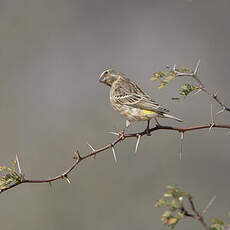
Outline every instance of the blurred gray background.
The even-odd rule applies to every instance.
[[[82,154],[89,152],[87,141],[96,148],[111,142],[115,137],[105,132],[119,130],[124,127],[124,119],[110,107],[108,95],[110,89],[98,83],[98,78],[105,68],[114,68],[129,75],[133,79],[161,104],[170,109],[171,113],[186,120],[181,126],[197,125],[207,123],[210,119],[210,102],[213,102],[215,113],[221,108],[204,94],[198,94],[176,103],[169,98],[177,95],[177,90],[185,81],[176,80],[163,90],[158,90],[155,83],[149,80],[153,72],[162,70],[167,63],[194,67],[198,59],[201,58],[200,78],[212,92],[219,90],[219,96],[228,104],[230,96],[229,85],[229,63],[230,47],[229,14],[230,4],[228,0],[209,0],[205,1],[193,0],[115,0],[38,0],[0,0],[0,165],[8,165],[15,157],[16,152],[20,152],[21,164],[26,177],[36,179],[45,178],[59,174],[72,164],[73,148],[77,146]],[[82,162],[70,176],[71,186],[64,181],[55,182],[51,190],[48,184],[33,185],[29,184],[20,186],[0,195],[0,220],[2,229],[56,229],[79,229],[83,230],[96,229],[138,229],[167,229],[161,225],[160,216],[164,209],[154,209],[154,202],[161,197],[167,184],[177,184],[193,194],[200,209],[204,208],[213,195],[217,195],[217,199],[207,214],[207,220],[214,216],[229,221],[227,215],[230,208],[229,192],[230,186],[228,178],[230,157],[227,130],[213,129],[209,134],[207,129],[185,134],[182,162],[179,158],[179,134],[168,131],[154,132],[151,137],[144,137],[140,143],[138,154],[134,154],[135,140],[131,139],[119,144],[116,148],[118,163],[114,163],[111,151],[99,154],[95,160],[91,159]],[[188,219],[178,225],[177,229],[203,229],[200,224]],[[215,117],[217,122],[229,124],[230,114],[226,112]],[[146,124],[136,124],[129,130],[142,130]],[[162,124],[178,125],[175,121],[160,120]]]

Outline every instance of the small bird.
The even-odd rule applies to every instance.
[[[124,74],[112,69],[108,69],[103,72],[99,78],[99,82],[106,84],[110,87],[110,100],[112,107],[126,118],[126,128],[129,128],[130,122],[137,121],[147,121],[147,126],[146,130],[147,135],[150,135],[149,126],[150,120],[154,118],[156,122],[156,125],[160,126],[159,121],[158,123],[157,118],[168,118],[173,119],[177,121],[182,122],[182,120],[167,113],[170,111],[164,108],[153,100],[146,94],[133,82]]]

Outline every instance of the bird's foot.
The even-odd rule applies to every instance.
[[[150,128],[148,127],[143,131],[145,132],[147,136],[151,136]]]

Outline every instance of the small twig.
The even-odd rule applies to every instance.
[[[190,204],[192,210],[195,215],[191,216],[194,218],[198,220],[203,226],[206,230],[209,230],[209,228],[207,224],[204,220],[203,216],[199,213],[195,207],[193,200],[191,196],[192,195],[188,195],[188,196],[187,198]]]
[[[216,93],[211,93],[205,86],[202,81],[198,78],[198,73],[197,75],[199,68],[200,64],[200,60],[198,60],[194,71],[190,73],[191,72],[180,72],[176,70],[176,65],[173,65],[172,70],[178,77],[191,77],[198,83],[200,90],[201,90],[206,93],[209,97],[213,98],[222,108],[217,114],[221,113],[225,111],[226,111],[230,112],[230,107],[229,107],[222,102],[217,95],[217,91]],[[197,93],[199,91],[198,89]]]

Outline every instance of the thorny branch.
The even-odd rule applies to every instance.
[[[196,208],[191,195],[189,193],[187,197],[187,198],[189,202],[191,209],[192,210],[194,214],[190,214],[185,210],[184,209],[185,213],[185,216],[191,217],[197,220],[203,225],[204,229],[209,230],[209,226],[208,225],[205,221],[203,217]]]
[[[200,60],[198,60],[197,64],[194,71],[192,72],[183,73],[185,72],[179,72],[176,70],[176,66],[175,64],[172,68],[172,71],[179,77],[190,77],[192,78],[198,83],[199,89],[197,92],[201,91],[205,92],[208,96],[214,99],[221,107],[222,108],[217,114],[221,113],[225,111],[226,111],[230,112],[230,107],[229,107],[217,96],[217,92],[215,93],[213,93],[206,88],[203,82],[199,79],[198,74],[198,72],[200,64]]]
[[[61,179],[66,179],[69,184],[71,182],[70,181],[68,177],[71,172],[78,166],[78,164],[84,160],[91,157],[95,157],[98,153],[103,152],[106,150],[111,149],[114,155],[115,155],[115,151],[114,146],[128,138],[137,138],[137,143],[135,147],[135,151],[137,151],[138,143],[139,145],[140,138],[147,135],[147,130],[145,130],[145,131],[137,133],[123,134],[125,133],[116,134],[119,136],[112,143],[105,145],[105,146],[98,149],[94,149],[91,145],[89,145],[92,151],[88,153],[85,155],[81,155],[77,149],[74,156],[75,161],[70,168],[69,167],[66,171],[59,175],[46,179],[27,179],[24,174],[21,173],[21,166],[19,166],[19,163],[18,156],[16,157],[17,159],[18,168],[20,167],[18,176],[19,180],[17,180],[17,182],[10,185],[0,190],[0,193],[2,193],[17,186],[21,184],[30,183],[47,183],[51,184],[51,182]],[[182,128],[184,127],[170,126],[164,126],[158,125],[150,129],[149,132],[151,133],[155,132],[159,130],[168,130],[175,131],[181,133],[204,129],[209,129],[210,127],[215,128],[219,128],[230,129],[230,125],[215,124],[210,124],[188,127]]]
[[[204,218],[204,216],[207,211],[213,203],[216,197],[214,195],[203,211],[199,211],[195,204],[194,200],[190,193],[185,192],[182,188],[175,185],[166,185],[167,191],[163,193],[163,198],[157,201],[154,206],[158,208],[162,207],[166,209],[161,216],[161,220],[164,225],[167,225],[169,230],[171,230],[175,228],[177,224],[187,217],[192,218],[195,220],[199,221],[206,230],[224,230],[224,222],[216,218],[211,218],[211,225],[208,224]]]

